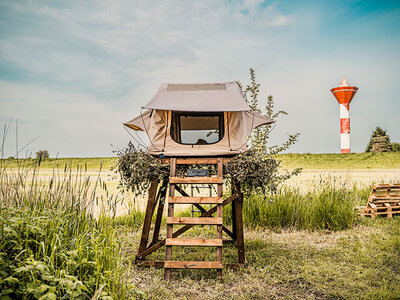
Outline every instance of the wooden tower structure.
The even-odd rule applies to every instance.
[[[221,83],[195,84],[162,84],[156,94],[145,107],[146,111],[123,125],[135,130],[144,131],[149,139],[148,153],[170,165],[170,176],[161,180],[154,178],[151,182],[147,202],[144,222],[138,250],[136,256],[136,263],[143,266],[156,266],[165,268],[165,279],[170,279],[172,269],[217,269],[218,279],[222,280],[222,267],[237,267],[245,264],[245,257],[242,210],[243,204],[243,197],[239,183],[232,177],[231,195],[224,199],[224,164],[235,156],[247,150],[247,140],[253,129],[259,126],[275,122],[252,110],[246,102],[240,89],[236,82],[225,82]],[[216,247],[216,260],[208,261],[181,261],[173,260],[173,247]],[[183,233],[197,225],[211,225],[216,227],[215,238],[210,239],[198,238],[180,238]],[[190,196],[182,185],[194,185],[197,184],[216,185],[216,196],[198,197]],[[237,263],[223,264],[223,245],[227,242],[236,242],[238,253]],[[175,217],[175,205],[192,204],[200,211],[200,217]],[[232,228],[223,225],[223,207],[227,205],[232,205]],[[160,233],[165,203],[168,207],[166,238],[160,238]],[[148,256],[165,245],[165,260],[147,260]],[[189,165],[193,172],[183,177],[178,177],[176,171],[178,165]],[[215,165],[216,174],[209,176],[207,172],[196,172],[208,165]],[[229,236],[230,240],[223,240],[223,231]],[[152,227],[152,220],[155,213],[155,223]],[[208,205],[207,209],[202,205]]]

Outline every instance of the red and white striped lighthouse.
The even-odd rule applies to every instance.
[[[339,87],[334,87],[331,91],[340,105],[340,124],[341,132],[340,136],[341,146],[341,153],[350,153],[350,116],[349,111],[350,103],[352,100],[358,89],[357,87],[353,86],[349,86],[345,78],[344,77]]]

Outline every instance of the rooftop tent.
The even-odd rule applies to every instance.
[[[236,82],[225,82],[223,83],[193,84],[173,84],[163,83],[150,101],[144,107],[145,111],[141,115],[123,124],[132,129],[146,132],[150,141],[148,152],[153,155],[178,156],[200,156],[233,155],[243,152],[247,150],[246,143],[248,136],[255,127],[275,122],[251,110],[246,102],[240,89]]]

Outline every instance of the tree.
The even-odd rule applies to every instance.
[[[36,159],[42,160],[45,159],[49,158],[49,154],[47,150],[39,150],[41,151],[37,151],[36,154]]]
[[[387,135],[387,131],[378,126],[372,133],[370,139],[370,140],[365,150],[365,152],[391,152],[392,150],[392,146],[390,141],[390,137]]]
[[[392,145],[392,151],[395,152],[400,152],[400,143],[393,142]]]

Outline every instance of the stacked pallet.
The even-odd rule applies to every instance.
[[[367,206],[359,207],[360,215],[365,216],[369,216],[374,219],[378,215],[387,216],[385,217],[391,218],[393,214],[400,214],[400,183],[398,184],[377,184],[373,185],[371,193],[368,199]]]

